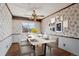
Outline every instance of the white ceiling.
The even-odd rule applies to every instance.
[[[29,15],[32,15],[33,11],[34,8],[36,10],[36,14],[39,15],[44,15],[45,16],[50,15],[50,14],[55,12],[71,4],[72,3],[9,3],[8,5],[13,15],[16,16],[29,17]]]

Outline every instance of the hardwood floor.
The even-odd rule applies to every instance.
[[[52,52],[53,56],[73,56],[75,55],[71,53],[60,48],[54,48]]]
[[[6,56],[19,56],[20,54],[20,47],[18,43],[13,43],[11,47],[7,53]],[[53,50],[52,48],[52,56],[73,56],[75,55],[71,53],[62,49],[58,48],[54,48]]]
[[[20,54],[20,47],[18,43],[13,43],[7,53],[6,56],[19,56]]]

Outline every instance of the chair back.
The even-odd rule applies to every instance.
[[[46,45],[52,48],[53,47],[58,47],[58,37],[56,36],[49,36],[50,41],[51,40],[54,40],[54,42],[49,43]]]

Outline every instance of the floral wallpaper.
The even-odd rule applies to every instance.
[[[79,38],[79,4],[75,4],[71,6],[53,15],[52,16],[52,17],[61,16],[63,15],[63,21],[57,19],[56,22],[60,22],[59,21],[63,22],[64,20],[68,20],[68,27],[66,28],[63,27],[63,32],[62,30],[61,34],[57,32],[53,32],[54,34],[63,35],[65,36],[66,34],[66,36],[77,37]]]

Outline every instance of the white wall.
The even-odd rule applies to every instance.
[[[2,56],[6,55],[7,52],[10,46],[11,46],[12,40],[11,33],[12,35],[12,17],[8,9],[5,4],[1,4],[0,2],[0,55],[4,55]],[[8,36],[9,36],[9,37],[8,38]]]
[[[35,25],[36,27],[39,31],[39,34],[41,32],[40,28],[41,29],[40,25],[41,27],[40,22],[29,21],[27,19],[23,19],[19,18],[20,19],[16,18],[18,19],[13,19],[12,22],[12,27],[13,33],[20,33],[21,35],[22,31],[22,23],[33,23],[33,22],[37,25]]]
[[[64,49],[65,50],[66,50],[76,55],[79,55],[79,40],[70,38],[60,37],[59,38],[59,47]],[[64,43],[65,45],[66,46],[63,45]]]
[[[50,32],[49,22],[50,24],[50,18],[49,18],[42,20],[41,26],[42,32],[43,33],[50,34],[51,30]]]
[[[21,39],[20,35],[15,34],[13,35],[12,36],[12,42],[14,43],[18,43],[22,40]]]
[[[19,34],[17,33],[22,34],[22,23],[33,23],[33,22],[37,25],[35,25],[36,27],[39,31],[40,34],[41,30],[41,26],[40,22],[29,21],[26,19],[18,18],[16,18],[12,20],[13,24],[12,25],[13,34]],[[23,39],[19,39],[21,38],[20,35],[13,35],[12,39],[13,37],[13,42],[19,42]]]
[[[0,56],[5,56],[10,47],[12,43],[12,37],[11,36],[7,38],[3,41],[1,42],[0,43]]]

